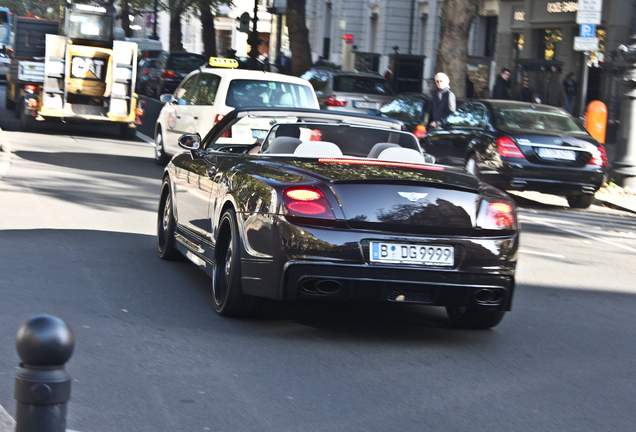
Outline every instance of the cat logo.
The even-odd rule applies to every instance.
[[[71,78],[91,80],[97,80],[104,81],[105,63],[105,59],[99,58],[92,58],[88,57],[74,56],[71,62]]]

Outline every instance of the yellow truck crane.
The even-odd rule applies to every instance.
[[[68,4],[61,9],[59,24],[55,21],[23,17],[17,17],[14,26],[15,39],[13,56],[7,77],[6,108],[14,108],[24,131],[33,130],[39,122],[55,119],[70,122],[114,123],[119,125],[121,134],[125,138],[134,138],[136,130],[136,119],[143,114],[134,91],[137,62],[137,43],[114,40],[115,8],[78,4]]]

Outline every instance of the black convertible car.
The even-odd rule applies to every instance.
[[[497,325],[511,307],[518,242],[518,222],[514,201],[501,191],[483,183],[463,169],[427,163],[414,135],[403,131],[401,122],[369,116],[310,110],[243,109],[231,112],[202,139],[197,133],[181,136],[179,145],[189,151],[176,155],[165,169],[159,206],[157,242],[160,258],[171,259],[183,254],[211,276],[215,310],[223,316],[243,316],[256,312],[264,299],[293,301],[301,299],[386,302],[445,306],[453,325],[471,328],[489,328]],[[230,137],[233,124],[268,119],[272,127],[263,142],[237,142]]]

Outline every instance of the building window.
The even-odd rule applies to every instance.
[[[544,35],[543,42],[544,46],[542,56],[546,60],[554,60],[555,58],[557,43],[562,41],[562,33],[560,29],[544,29]]]
[[[521,58],[521,55],[523,51],[524,40],[524,36],[523,33],[514,33],[513,36],[513,59],[517,59]]]

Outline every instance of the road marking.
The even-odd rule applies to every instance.
[[[136,132],[137,136],[146,142],[154,145],[155,143],[154,139],[153,139],[142,133],[138,131]]]
[[[541,221],[535,218],[529,217],[525,218],[536,223],[542,225],[556,229],[585,238],[607,244],[627,251],[636,253],[636,249],[608,240],[587,234],[578,231],[557,226],[556,225]]]
[[[520,253],[533,255],[542,256],[553,258],[558,258],[563,259],[567,258],[564,255],[548,253],[536,251],[531,251],[524,249],[520,249],[519,252]]]

